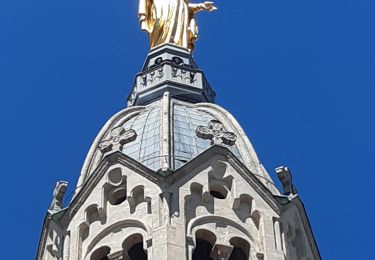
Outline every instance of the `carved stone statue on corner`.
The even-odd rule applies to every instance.
[[[62,209],[63,207],[63,200],[65,193],[66,192],[68,183],[64,181],[59,181],[58,183],[57,181],[53,194],[53,199],[51,205],[49,209],[51,211],[58,211]]]
[[[292,175],[290,169],[287,167],[283,166],[275,169],[275,170],[280,181],[283,187],[284,195],[292,195],[297,194],[297,191],[294,185],[293,186]]]

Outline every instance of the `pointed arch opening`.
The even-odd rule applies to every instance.
[[[216,236],[211,232],[207,230],[198,230],[195,235],[196,237],[195,248],[193,252],[192,259],[193,260],[213,260],[210,255],[211,255],[212,249],[214,245],[216,242]]]
[[[90,258],[90,260],[109,260],[108,256],[110,253],[111,249],[109,247],[105,246],[99,248],[93,252]]]
[[[123,175],[121,168],[113,168],[108,174],[108,183],[105,184],[104,189],[105,195],[107,198],[110,204],[115,206],[121,204],[126,200],[127,196],[127,189],[126,176]]]
[[[96,205],[90,205],[86,210],[86,220],[89,225],[97,221],[101,221],[100,212],[99,214],[98,206]]]
[[[241,238],[235,237],[233,238],[231,238],[229,242],[233,247],[232,253],[231,254],[229,260],[247,260],[249,259],[250,251],[250,244],[245,240]]]
[[[128,257],[128,259],[133,260],[148,260],[147,251],[144,250],[143,236],[140,234],[134,234],[127,238],[123,243],[123,248]]]

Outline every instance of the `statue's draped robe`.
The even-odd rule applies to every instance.
[[[195,21],[193,12],[189,8],[189,0],[140,0],[139,9],[139,14],[140,18],[142,15],[146,17],[146,23],[143,29],[147,31],[149,35],[151,48],[167,43],[174,44],[192,50],[195,41],[197,37],[197,27]]]

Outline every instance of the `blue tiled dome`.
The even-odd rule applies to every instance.
[[[160,149],[160,123],[161,119],[160,110],[160,101],[158,104],[154,106],[150,107],[136,116],[127,121],[123,126],[126,130],[133,129],[137,133],[137,137],[135,141],[127,144],[123,148],[123,152],[127,155],[140,162],[149,168],[156,171],[161,168],[160,165],[161,158]]]
[[[211,145],[210,140],[205,140],[197,137],[196,130],[198,126],[207,126],[211,120],[217,120],[213,116],[206,112],[201,111],[191,106],[179,104],[175,103],[172,108],[172,115],[170,119],[171,131],[171,166],[172,169],[178,169],[198,155],[208,149]],[[156,102],[145,109],[144,111],[125,122],[123,126],[126,130],[133,129],[137,134],[137,140],[127,144],[123,147],[123,152],[129,156],[155,171],[159,170],[168,155],[162,154],[161,145],[160,129],[161,115],[160,102]],[[241,156],[236,146],[227,146],[241,161]]]
[[[187,162],[206,150],[211,146],[211,141],[199,138],[196,134],[196,129],[200,126],[207,126],[213,120],[217,120],[213,116],[205,112],[199,110],[195,108],[181,105],[174,105],[173,114],[173,132],[174,142],[173,140],[174,148],[174,165],[176,169],[180,167]],[[235,146],[227,146],[237,157],[241,159],[241,157],[237,147]]]

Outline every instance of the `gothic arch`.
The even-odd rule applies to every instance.
[[[98,221],[100,221],[102,225],[103,223],[103,219],[100,208],[98,205],[99,204],[93,204],[89,206],[85,209],[85,220],[88,225],[90,225],[95,222]]]
[[[126,199],[127,197],[127,176],[123,175],[123,171],[122,171],[121,167],[116,167],[110,170],[109,170],[106,176],[107,177],[107,181],[103,186],[103,195],[104,201],[102,202],[103,206],[103,208],[106,208],[107,202],[114,206],[122,204]]]
[[[135,187],[134,187],[131,192],[129,198],[128,196],[128,200],[130,208],[130,213],[132,214],[135,212],[138,205],[144,202],[147,204],[147,214],[151,214],[151,198],[145,196],[145,189],[144,185],[139,185]]]
[[[127,237],[122,244],[123,249],[129,257],[131,259],[142,260],[146,260],[147,258],[147,245],[143,236],[139,233],[135,233],[128,236]]]
[[[132,229],[128,231],[127,230],[126,237],[127,237],[133,234],[138,233],[142,235],[145,238],[149,237],[151,228],[147,226],[146,226],[141,222],[137,220],[132,219],[128,219],[116,223],[111,225],[103,230],[92,239],[90,243],[87,247],[87,254],[88,254],[104,239],[114,231],[116,230],[120,231],[126,229]]]
[[[89,259],[92,260],[108,260],[108,254],[110,254],[111,250],[111,248],[107,246],[103,246],[95,250],[91,255]]]
[[[197,239],[201,239],[205,240],[211,244],[212,246],[216,243],[217,239],[216,235],[212,232],[206,229],[202,229],[204,228],[196,230],[194,236],[195,240]]]
[[[199,229],[195,232],[194,237],[194,248],[191,248],[192,252],[192,260],[198,260],[203,259],[205,260],[210,257],[210,255],[211,251],[217,240],[216,235],[212,232],[206,229]]]
[[[255,202],[253,198],[248,194],[241,194],[239,197],[239,198],[234,199],[233,206],[234,213],[239,217],[244,224],[248,218],[252,217],[252,215],[254,211],[255,206]]]
[[[90,234],[90,230],[89,225],[85,222],[83,223],[81,223],[78,228],[78,245],[77,243],[78,249],[77,247],[78,254],[77,259],[80,260],[82,259],[83,251],[84,251],[83,244],[89,236]]]
[[[257,229],[260,230],[261,226],[262,217],[262,213],[260,211],[256,210],[254,210],[251,215],[252,220]]]
[[[232,237],[229,241],[230,245],[233,246],[233,249],[230,257],[229,260],[245,260],[249,259],[250,255],[251,246],[249,242],[242,238],[238,237]]]
[[[186,195],[185,197],[185,201],[193,200],[196,203],[209,202],[209,193],[201,183],[196,182],[192,182],[190,185],[190,194]]]
[[[218,216],[204,216],[191,220],[187,227],[187,235],[191,237],[193,237],[193,231],[194,229],[204,225],[211,224],[215,224],[219,223],[225,225],[230,226],[239,231],[243,233],[251,242],[252,243],[256,241],[253,235],[249,232],[248,228],[245,227],[238,223],[233,220],[224,217]]]

